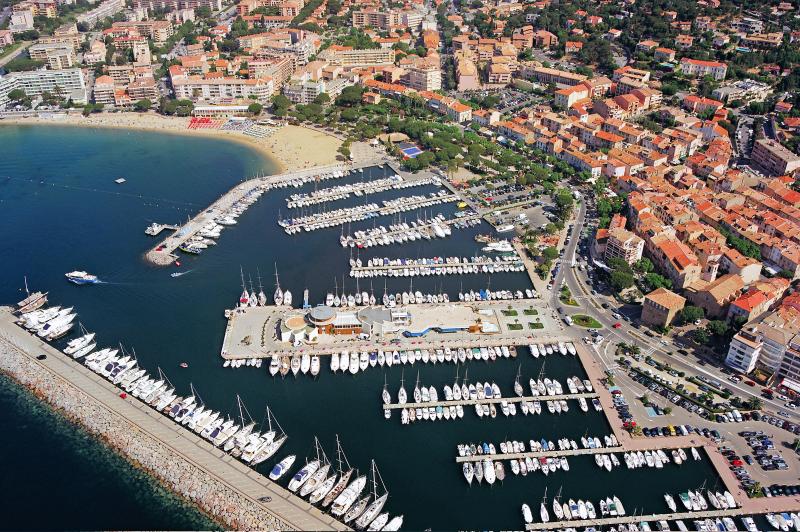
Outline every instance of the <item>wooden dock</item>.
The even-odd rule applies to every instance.
[[[572,528],[579,527],[596,527],[620,524],[639,523],[645,521],[650,522],[684,520],[691,520],[722,517],[734,517],[746,514],[740,509],[736,509],[718,510],[714,509],[712,510],[689,512],[681,512],[664,514],[634,515],[582,520],[558,521],[554,521],[546,523],[534,523],[526,524],[526,530],[536,531],[537,530],[551,530]]]
[[[469,406],[477,404],[499,404],[503,402],[512,403],[518,403],[532,401],[539,401],[576,400],[582,397],[586,399],[590,399],[598,397],[598,393],[578,393],[576,394],[570,394],[539,396],[509,397],[481,399],[451,400],[415,403],[411,402],[403,404],[393,403],[383,405],[383,409],[423,408],[433,407],[465,406]]]
[[[175,251],[199,232],[204,226],[213,221],[250,193],[262,187],[272,188],[291,181],[309,176],[332,172],[337,170],[344,171],[349,169],[341,164],[336,164],[306,169],[296,172],[259,177],[247,180],[230,189],[208,207],[203,209],[195,216],[181,226],[176,228],[176,232],[162,241],[145,254],[145,258],[154,265],[165,266],[171,264],[177,257]]]

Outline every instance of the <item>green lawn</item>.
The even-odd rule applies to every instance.
[[[538,315],[538,311],[536,309],[530,308],[528,309],[526,309],[523,311],[525,315],[529,316],[533,316]]]
[[[538,322],[528,322],[528,325],[530,329],[543,329],[544,327],[544,325],[542,323]]]
[[[518,323],[513,323],[508,325],[508,329],[511,330],[518,331],[516,330],[521,330],[523,329],[523,325]]]
[[[7,56],[12,53],[19,48],[19,47],[23,45],[23,42],[16,42],[11,45],[7,46],[0,51],[0,59],[1,59]]]
[[[573,323],[579,326],[590,328],[602,328],[602,324],[594,318],[590,316],[579,314],[577,314],[572,316]]]
[[[517,316],[518,314],[519,313],[515,310],[511,309],[507,310],[503,310],[501,311],[503,315],[508,316]]]

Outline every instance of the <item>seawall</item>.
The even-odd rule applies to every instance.
[[[346,530],[345,526],[199,437],[133,397],[121,398],[119,389],[62,353],[17,326],[9,308],[0,306],[0,369],[79,423],[91,433],[102,438],[112,447],[229,529],[294,530]],[[41,354],[47,355],[43,361],[36,358]]]

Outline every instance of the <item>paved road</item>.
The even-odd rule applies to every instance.
[[[644,355],[650,355],[659,360],[667,362],[676,370],[696,375],[701,374],[721,382],[742,398],[760,397],[765,408],[773,412],[786,409],[781,400],[767,400],[759,395],[760,388],[749,387],[741,383],[735,384],[727,380],[727,376],[713,366],[699,366],[694,356],[678,356],[670,354],[680,348],[669,339],[656,339],[650,338],[626,321],[617,319],[612,316],[616,303],[609,309],[602,309],[603,299],[591,293],[587,274],[578,269],[570,267],[570,262],[575,253],[585,221],[586,207],[582,200],[575,220],[571,240],[566,244],[561,267],[553,283],[553,289],[549,301],[554,308],[562,307],[568,313],[580,312],[592,316],[602,324],[604,338],[600,345],[594,347],[596,352],[607,369],[611,369],[615,364],[613,357],[616,345],[622,343],[639,345]],[[579,306],[571,307],[561,304],[558,298],[558,288],[563,279]],[[586,330],[573,326],[566,329],[565,333],[580,341],[581,336],[586,336]],[[790,412],[792,419],[797,420],[798,414],[794,412]],[[612,326],[620,322],[620,327],[616,329]]]

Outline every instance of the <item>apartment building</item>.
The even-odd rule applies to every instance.
[[[54,70],[61,70],[71,68],[75,65],[76,59],[75,53],[71,45],[66,43],[38,43],[31,45],[28,49],[29,55],[31,59],[42,61],[46,63],[49,69]]]
[[[38,70],[12,73],[8,77],[16,78],[16,88],[22,89],[28,96],[38,96],[45,92],[53,94],[60,93],[66,98],[70,98],[77,103],[83,103],[87,101],[85,80],[82,71],[77,68],[59,70]]]
[[[628,264],[632,264],[641,259],[644,248],[644,240],[631,232],[621,228],[613,228],[608,230],[608,237],[605,248],[604,259],[606,262],[610,259],[620,259],[624,261]]]
[[[114,105],[114,97],[116,89],[116,85],[113,78],[107,74],[96,78],[93,89],[93,99],[95,103],[103,105]]]
[[[675,288],[682,289],[700,279],[702,269],[696,256],[687,246],[668,233],[654,235],[645,245],[651,258],[658,269],[671,279]]]
[[[254,99],[262,103],[268,103],[273,93],[274,86],[271,79],[244,79],[229,77],[219,77],[207,78],[200,76],[172,76],[172,85],[177,99],[188,99],[194,102],[223,103],[238,99]]]
[[[760,139],[755,141],[751,156],[751,160],[764,170],[771,175],[790,175],[795,173],[800,167],[800,157],[774,140],[768,139]]]
[[[697,60],[685,57],[680,61],[680,70],[687,76],[699,77],[710,76],[716,81],[720,81],[725,79],[727,72],[727,64],[714,61]]]
[[[527,79],[533,79],[542,84],[553,84],[562,88],[576,85],[587,80],[586,76],[566,71],[538,66],[530,66],[524,65],[520,71],[521,76]]]
[[[145,20],[141,21],[114,22],[111,29],[130,30],[140,35],[153,40],[156,45],[160,45],[166,42],[174,33],[174,28],[172,22],[161,20]]]
[[[377,49],[355,49],[351,47],[332,45],[319,54],[319,59],[326,61],[333,65],[337,65],[346,68],[393,65],[395,58],[395,51],[391,49],[375,48]]]
[[[731,340],[725,362],[727,366],[744,374],[748,374],[754,370],[762,350],[763,344],[763,339],[756,327],[747,327],[739,331]]]
[[[77,22],[83,23],[93,27],[97,22],[106,18],[107,17],[112,17],[121,11],[125,8],[125,4],[124,0],[105,0],[92,9],[77,16]]]
[[[441,90],[442,84],[441,68],[437,61],[432,61],[418,62],[408,70],[407,83],[410,88],[419,91],[434,91]]]
[[[200,7],[206,7],[214,11],[219,11],[223,8],[222,0],[132,0],[132,5],[133,9],[144,9],[153,10],[158,9],[170,11],[186,9],[196,9]]]

